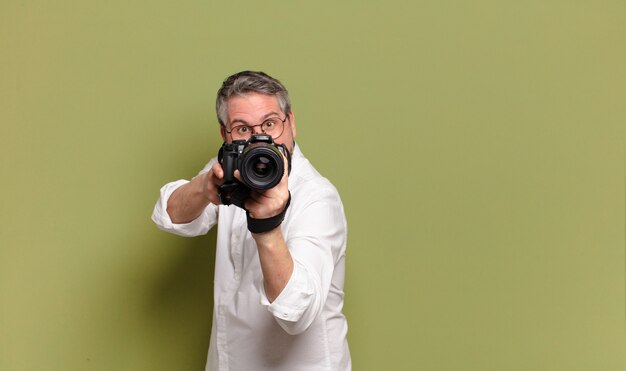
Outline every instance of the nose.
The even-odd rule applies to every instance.
[[[262,134],[265,132],[262,129],[262,124],[258,125],[252,126],[253,134]]]

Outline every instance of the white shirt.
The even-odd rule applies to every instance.
[[[256,245],[247,227],[245,211],[233,205],[229,206],[210,204],[196,220],[186,224],[173,224],[166,210],[168,199],[175,190],[189,181],[181,180],[164,185],[151,218],[160,229],[183,236],[195,236],[207,233],[214,225],[218,226],[215,266],[213,323],[206,370],[234,371],[281,370],[287,371],[322,370],[344,371],[352,368],[346,336],[347,323],[342,311],[347,229],[343,206],[335,187],[317,172],[296,146],[292,158],[292,169],[288,181],[292,199],[281,228],[294,262],[294,270],[286,286],[271,304],[264,293],[262,274]],[[208,171],[217,159],[212,159],[200,173]]]

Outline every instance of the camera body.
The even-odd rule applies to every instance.
[[[233,204],[244,209],[243,203],[249,198],[250,190],[261,191],[272,188],[280,182],[285,171],[283,156],[287,157],[290,168],[290,153],[284,145],[274,143],[271,136],[263,134],[254,135],[248,140],[235,140],[230,143],[224,143],[218,152],[218,160],[224,170],[224,183],[217,189],[222,204],[227,205]],[[238,168],[241,178],[241,182],[234,177],[234,172]]]

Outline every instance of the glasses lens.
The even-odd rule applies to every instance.
[[[258,125],[251,126],[245,125],[238,125],[232,128],[230,132],[231,135],[234,140],[248,140],[255,131],[260,131],[265,134],[272,136],[275,139],[281,136],[284,130],[284,122],[288,118],[286,117],[284,121],[278,117],[274,117],[267,119],[262,123]]]
[[[231,131],[232,138],[235,140],[248,140],[250,137],[252,132],[253,132],[252,128],[249,127],[245,125],[240,125],[233,127]]]
[[[284,121],[277,117],[275,117],[267,120],[263,123],[261,127],[264,133],[269,135],[275,139],[279,137],[282,133],[284,129]]]

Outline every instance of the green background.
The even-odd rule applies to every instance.
[[[321,1],[313,2],[105,1],[4,1],[0,8],[0,370],[203,370],[209,340],[215,234],[188,240],[158,231],[149,218],[161,184],[194,175],[220,147],[213,97],[225,76],[243,69],[263,70],[279,78],[290,88],[298,126],[298,141],[304,153],[339,189],[345,204],[349,228],[345,313],[349,321],[349,339],[355,370],[626,370],[625,312],[626,8],[624,1]]]

